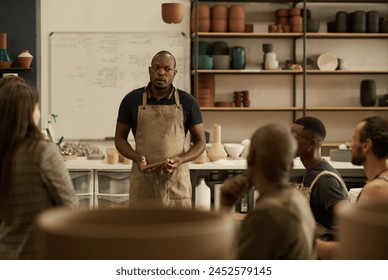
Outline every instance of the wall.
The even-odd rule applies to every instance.
[[[36,39],[38,30],[37,26],[36,11],[36,3],[39,0],[30,1],[32,0],[0,0],[0,8],[2,15],[0,18],[0,32],[4,32],[7,33],[7,48],[13,60],[12,67],[20,67],[17,61],[17,57],[22,50],[29,50],[34,57],[31,67],[33,70],[28,72],[22,71],[15,71],[31,84],[36,85],[38,73],[36,70],[37,61],[39,61],[39,53],[37,53],[36,44]],[[23,9],[18,8],[23,6]],[[14,70],[9,72],[15,72]]]
[[[179,25],[169,25],[162,22],[160,11],[160,4],[166,0],[147,0],[147,6],[144,0],[41,0],[41,48],[42,52],[41,67],[42,77],[41,81],[42,105],[42,116],[46,116],[48,112],[48,101],[49,91],[48,66],[49,34],[53,32],[66,31],[74,32],[81,31],[91,31],[158,32],[173,31],[189,33],[189,8],[190,0],[180,1],[186,3],[186,15],[183,23]],[[282,122],[286,127],[292,123],[292,112],[241,112],[237,113],[219,112],[203,112],[205,129],[212,132],[212,125],[219,122],[222,126],[222,142],[237,142],[250,137],[252,133],[259,125],[270,122]],[[216,85],[220,100],[226,93],[229,99],[234,90],[249,89],[253,99],[268,104],[275,104],[284,102],[290,98],[289,92],[290,77],[284,76],[257,76],[253,75],[232,77],[228,75],[216,78]],[[335,100],[342,95],[355,94],[351,106],[356,103],[358,87],[360,80],[368,78],[375,78],[375,76],[353,75],[355,76],[333,76],[316,76],[309,78],[308,85],[318,89],[316,93],[312,92],[308,102],[319,102],[324,94],[332,94],[326,99]],[[371,112],[314,112],[310,114],[320,117],[326,124],[328,132],[327,141],[343,141],[350,140],[354,125],[363,117],[371,114]],[[335,15],[335,11],[342,9],[350,11],[358,8],[350,5],[325,4],[331,6],[317,6],[313,11],[314,16],[324,10],[327,17]],[[346,51],[346,55],[350,57],[365,57],[361,48],[354,48],[361,40],[348,41],[349,47]],[[255,52],[251,52],[249,60],[253,63],[260,63],[262,55],[260,47],[263,42],[259,41],[255,42],[250,40],[253,49],[257,48]],[[341,46],[342,42],[337,40],[323,40],[319,41],[321,49],[326,50]],[[378,94],[388,93],[388,86],[386,76],[379,76]],[[254,10],[255,5],[247,4],[251,13],[249,20],[254,20],[263,13],[263,9]],[[287,58],[289,49],[280,44],[275,46],[278,56]],[[333,81],[343,88],[339,93],[334,89],[325,90]],[[270,19],[268,12],[276,10],[264,3],[266,17]],[[387,50],[384,54],[384,48],[379,48],[379,53],[373,55],[382,55],[387,58]],[[371,4],[361,8],[367,10],[376,8]],[[387,4],[383,12],[385,17],[388,18]],[[245,44],[243,40],[236,40],[233,44]],[[384,43],[373,41],[373,44],[388,44],[386,39]],[[387,112],[379,113],[386,116]],[[382,67],[388,68],[388,64]]]
[[[183,32],[189,35],[189,18],[190,0],[179,1],[185,3],[185,16],[182,24],[172,25],[163,22],[161,16],[160,4],[167,1],[160,0],[148,0],[145,5],[145,1],[123,0],[68,0],[64,1],[60,0],[41,0],[41,45],[42,57],[41,61],[42,77],[41,81],[42,109],[42,121],[45,122],[48,114],[50,89],[49,70],[49,37],[51,32]],[[128,87],[128,91],[132,90]]]

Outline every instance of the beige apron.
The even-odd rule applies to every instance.
[[[175,88],[174,93],[176,104],[170,105],[147,105],[147,89],[145,89],[142,100],[142,104],[138,109],[138,114],[137,129],[135,139],[137,153],[145,156],[148,164],[166,160],[184,152],[185,134],[183,116],[183,109],[180,103],[178,91]],[[131,206],[153,206],[180,207],[191,208],[191,197],[192,189],[189,170],[188,163],[184,163],[174,170],[168,175],[159,168],[150,172],[141,172],[137,164],[133,163],[131,171],[131,179],[129,197]]]

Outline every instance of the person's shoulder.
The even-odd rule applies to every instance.
[[[180,98],[182,99],[195,100],[194,96],[187,92],[183,90],[178,88],[178,93]]]
[[[373,199],[376,198],[376,199],[382,196],[387,197],[388,199],[388,182],[384,180],[379,179],[375,179],[367,183],[363,188],[362,192],[362,196],[368,196],[368,197]]]
[[[144,91],[144,87],[139,87],[141,88],[137,88],[131,91],[124,96],[125,99],[128,99],[137,98],[142,95]]]

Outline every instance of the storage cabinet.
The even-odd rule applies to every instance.
[[[70,176],[72,180],[75,192],[79,201],[79,208],[84,209],[89,209],[87,208],[94,209],[94,185],[93,170],[69,170]]]
[[[248,16],[246,22],[254,24],[254,32],[248,33],[193,32],[192,37],[192,93],[198,97],[199,82],[202,75],[214,75],[215,101],[223,100],[232,101],[233,90],[250,90],[251,107],[201,107],[205,120],[223,121],[237,125],[253,126],[252,131],[261,123],[276,121],[288,125],[296,118],[306,115],[312,115],[321,119],[328,129],[327,142],[344,142],[350,140],[353,127],[360,119],[373,115],[388,116],[388,107],[363,107],[360,103],[360,82],[365,79],[372,79],[376,81],[378,95],[388,94],[388,33],[327,33],[327,23],[335,18],[336,12],[342,10],[350,13],[359,10],[369,11],[376,10],[383,19],[388,20],[388,2],[383,0],[369,1],[329,1],[205,1],[192,1],[192,7],[204,3],[212,6],[221,2],[228,5],[237,4],[244,4]],[[196,62],[198,55],[198,42],[214,42],[221,40],[226,41],[231,46],[245,46],[247,57],[247,68],[242,70],[229,70],[198,69]],[[313,18],[320,19],[320,29],[318,33],[267,33],[268,25],[275,20],[274,12],[280,8],[289,8],[293,6],[310,10]],[[280,67],[284,66],[285,59],[293,59],[303,66],[303,70],[261,70],[262,57],[263,53],[261,47],[263,43],[272,43],[281,63]],[[348,62],[347,70],[326,71],[307,68],[307,57],[316,62],[318,55],[329,52]],[[238,133],[243,129],[237,128]]]
[[[111,170],[113,171],[96,171],[95,176],[95,208],[108,207],[124,207],[128,206],[129,199],[130,177],[130,172],[121,170],[119,171]]]

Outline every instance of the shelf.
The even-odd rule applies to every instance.
[[[388,107],[373,107],[375,106],[367,107],[325,107],[311,107],[307,106],[306,109],[308,111],[388,111]]]
[[[297,70],[278,70],[246,69],[239,70],[235,69],[197,69],[198,74],[221,74],[225,75],[229,74],[233,75],[238,74],[253,74],[258,75],[256,74],[285,75],[298,75],[303,74],[303,71]],[[305,74],[314,75],[353,75],[355,74],[360,75],[365,74],[363,75],[374,74],[388,74],[388,70],[329,70],[320,70],[307,70]],[[192,70],[192,74],[195,75],[195,70]]]
[[[243,32],[240,33],[236,32],[198,32],[198,37],[203,38],[298,38],[303,36],[303,33],[269,33]],[[191,35],[193,39],[195,37],[195,33]]]
[[[0,73],[5,73],[22,72],[31,72],[32,70],[32,68],[27,68],[15,67],[13,68],[0,68]]]
[[[250,112],[259,111],[265,111],[269,112],[274,111],[301,111],[304,109],[301,107],[201,107],[202,112],[203,111],[240,111],[247,112],[252,111]]]
[[[302,33],[260,33],[254,32],[250,33],[240,32],[242,33],[230,32],[198,32],[198,37],[203,38],[275,38],[302,38],[304,34]],[[369,39],[388,39],[388,33],[333,33],[306,33],[306,37],[310,39]],[[192,33],[191,37],[194,38],[196,34]]]
[[[200,69],[196,71],[199,73],[197,74],[234,74],[232,75],[239,74],[262,74],[281,75],[285,75],[302,74],[303,72],[304,71],[294,70],[272,70],[252,69],[243,69],[239,70],[235,69]],[[192,70],[192,74],[195,74],[195,70]]]
[[[341,74],[345,75],[354,74],[388,74],[388,70],[329,70],[307,70],[306,72],[307,74],[326,75],[334,75]]]
[[[213,0],[209,1],[203,0],[198,0],[198,2],[232,2],[253,3],[268,3],[283,4],[292,3],[299,4],[303,4],[303,0],[271,0],[273,1],[265,0],[234,0],[229,1],[221,0]],[[387,3],[387,0],[308,0],[305,2],[309,2],[305,4],[314,3]]]
[[[360,39],[388,39],[388,33],[306,33],[306,37],[310,39]]]

